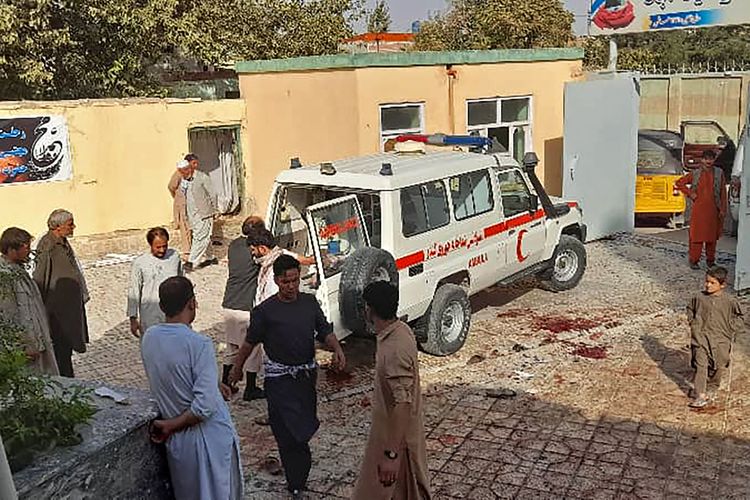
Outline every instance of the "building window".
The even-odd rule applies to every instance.
[[[450,178],[449,182],[452,201],[456,220],[460,220],[491,211],[494,205],[489,173],[487,170],[471,172]]]
[[[381,150],[386,141],[403,134],[420,134],[424,133],[424,103],[418,103],[414,104],[380,105],[380,128]]]
[[[435,181],[420,185],[408,187],[401,190],[400,194],[402,217],[402,233],[407,237],[417,235],[448,224],[449,216],[448,201],[443,181]]]
[[[531,149],[532,139],[532,130],[531,97],[517,97],[513,98],[498,98],[467,101],[467,133],[478,133],[483,136],[497,139],[500,145],[508,151],[512,157],[521,162],[524,154]]]

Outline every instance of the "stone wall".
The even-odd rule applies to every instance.
[[[173,498],[164,448],[151,443],[148,437],[148,423],[157,416],[156,406],[147,392],[134,389],[112,387],[117,391],[128,396],[129,405],[116,404],[113,400],[91,395],[99,410],[91,424],[82,429],[83,443],[74,447],[59,447],[46,454],[39,455],[33,464],[15,474],[14,479],[19,499],[37,500],[41,499],[110,500],[169,499]],[[75,383],[95,389],[99,384],[61,379],[64,384]]]

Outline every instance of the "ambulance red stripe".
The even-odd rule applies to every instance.
[[[484,228],[484,237],[487,238],[500,234],[506,231],[529,223],[544,217],[544,210],[540,209],[532,214],[523,214],[502,222]],[[424,251],[419,251],[400,258],[396,260],[396,265],[398,270],[402,270],[425,261]],[[572,207],[578,206],[576,202],[572,202],[567,204]]]

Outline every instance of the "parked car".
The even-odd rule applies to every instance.
[[[675,182],[684,174],[683,161],[683,145],[681,136],[675,132],[664,130],[655,130],[643,129],[638,132],[638,158],[637,163],[635,215],[663,218],[670,227],[678,227],[684,224],[684,214],[686,207],[685,197],[675,188]]]
[[[471,319],[469,296],[496,284],[508,284],[525,277],[536,276],[547,289],[560,292],[577,286],[586,269],[585,229],[579,204],[548,197],[535,173],[536,155],[527,153],[522,168],[510,155],[492,153],[490,139],[475,136],[414,135],[399,137],[397,151],[302,167],[297,160],[276,178],[267,219],[280,245],[301,254],[314,254],[317,264],[303,271],[303,288],[315,294],[340,339],[350,334],[372,335],[365,318],[361,291],[373,280],[388,280],[400,288],[399,316],[412,324],[422,350],[440,357],[457,352],[466,341]],[[485,152],[428,151],[430,145],[464,146]]]

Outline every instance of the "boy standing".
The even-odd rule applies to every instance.
[[[740,306],[736,298],[724,293],[728,273],[725,268],[717,266],[709,269],[706,273],[704,291],[692,299],[688,306],[688,320],[691,331],[691,350],[692,354],[691,365],[696,370],[694,382],[694,400],[688,405],[693,408],[704,408],[708,403],[710,398],[706,390],[709,377],[713,392],[718,391],[724,371],[729,366],[731,349],[736,334],[741,331],[744,325]]]

